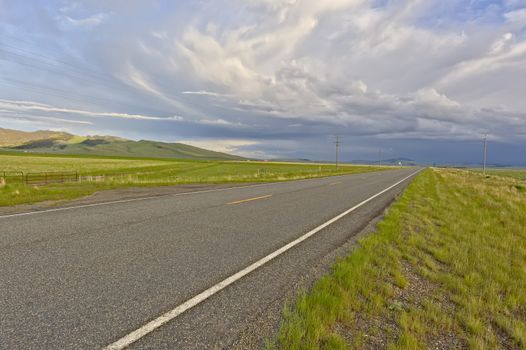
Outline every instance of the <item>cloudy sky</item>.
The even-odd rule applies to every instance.
[[[187,142],[198,146],[254,157],[332,159],[334,152],[333,135],[342,136],[342,159],[377,159],[381,148],[383,158],[405,157],[424,162],[481,162],[482,136],[488,132],[490,162],[526,166],[526,0],[218,0],[144,1],[136,0],[36,1],[0,0],[0,127],[28,130],[46,129],[63,130],[78,134],[106,134],[138,139]]]

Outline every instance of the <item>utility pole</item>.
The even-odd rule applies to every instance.
[[[339,167],[339,151],[341,143],[339,134],[334,137],[336,138],[335,141],[336,150],[335,161],[336,168],[338,171]]]
[[[381,165],[382,165],[382,150],[383,149],[379,148],[378,157],[378,164]]]
[[[483,159],[483,175],[486,176],[486,169],[487,151],[487,134],[485,134],[484,137],[484,142]]]

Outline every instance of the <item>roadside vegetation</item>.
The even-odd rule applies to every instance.
[[[74,199],[101,190],[137,186],[159,186],[185,184],[208,183],[259,182],[281,181],[366,172],[389,169],[390,167],[343,165],[337,170],[334,165],[326,164],[273,163],[269,162],[181,160],[122,158],[84,156],[80,157],[66,156],[56,156],[14,155],[0,154],[0,206],[4,206],[52,200]],[[80,176],[80,182],[36,186],[24,184],[22,177],[17,178],[15,172],[31,173],[40,172],[56,172],[58,171],[77,171]],[[4,171],[9,175],[4,181],[2,177]]]
[[[358,248],[347,257],[334,265],[331,273],[317,282],[309,292],[302,294],[294,304],[285,308],[283,322],[275,341],[268,344],[268,348],[293,349],[449,349],[460,348],[483,349],[526,349],[526,182],[512,178],[491,176],[486,178],[471,171],[428,169],[418,175],[398,201],[391,207],[375,233],[361,240]]]

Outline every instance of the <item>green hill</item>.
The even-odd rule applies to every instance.
[[[14,130],[0,129],[0,146],[7,150],[36,153],[41,153],[79,155],[92,155],[149,158],[176,158],[199,159],[240,160],[245,158],[237,156],[208,150],[180,143],[169,143],[143,140],[139,141],[128,140],[111,136],[89,136],[85,137],[64,133],[48,131],[26,132]]]
[[[28,142],[36,141],[41,140],[67,140],[72,138],[75,136],[64,132],[46,131],[41,130],[33,132],[29,132],[7,129],[0,128],[0,147],[9,147],[22,145]]]

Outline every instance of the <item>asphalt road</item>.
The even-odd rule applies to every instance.
[[[0,349],[91,349],[104,348],[155,319],[345,211],[414,173],[414,168],[381,172],[205,191],[154,198],[14,216],[0,216]],[[379,213],[409,181],[408,179],[318,232],[311,237],[151,332],[142,336],[129,347],[135,349],[149,349],[257,347],[261,345],[261,339],[255,339],[273,305],[281,305],[285,293],[325,256],[343,244]]]

